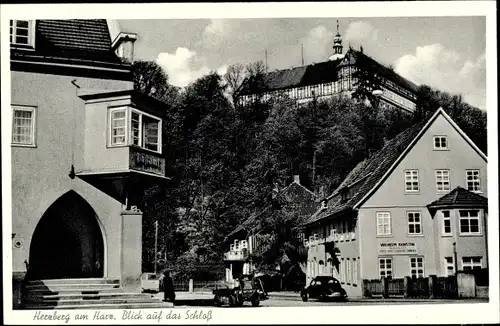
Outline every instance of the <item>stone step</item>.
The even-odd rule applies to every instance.
[[[27,281],[25,285],[55,285],[78,284],[120,284],[120,279],[112,278],[77,278],[73,279],[55,279],[33,280]]]
[[[70,289],[63,289],[53,290],[45,289],[25,290],[25,297],[45,295],[58,295],[62,294],[75,295],[95,295],[113,293],[123,293],[123,288],[93,289],[95,290],[89,289],[84,290],[77,288],[72,288]]]
[[[60,284],[54,285],[48,285],[39,284],[35,285],[27,285],[23,288],[28,291],[50,291],[54,292],[74,290],[87,291],[97,291],[111,289],[118,289],[121,287],[120,284],[76,284],[58,285]]]
[[[108,293],[88,294],[76,293],[78,294],[70,293],[51,294],[41,295],[35,295],[33,294],[25,296],[27,301],[36,302],[42,302],[45,300],[71,300],[75,299],[82,300],[102,299],[125,298],[142,298],[146,299],[155,297],[153,295],[145,293],[137,293],[115,292]]]
[[[55,307],[64,306],[87,305],[91,305],[114,304],[120,304],[153,303],[162,303],[162,298],[148,298],[140,297],[130,298],[126,298],[116,297],[118,298],[97,299],[89,300],[73,299],[51,300],[46,300],[39,302],[29,302],[26,304],[35,305],[42,307]]]
[[[139,303],[105,304],[91,304],[69,305],[64,305],[56,306],[50,305],[28,304],[24,306],[24,309],[34,309],[38,310],[53,309],[112,309],[137,309],[160,308],[169,308],[173,307],[173,304],[169,302],[148,302],[146,303]]]

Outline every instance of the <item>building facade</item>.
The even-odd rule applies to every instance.
[[[114,32],[112,22],[104,20],[10,20],[11,57],[12,163],[12,253],[13,281],[76,278],[120,278],[123,288],[133,290],[140,289],[142,242],[142,213],[138,204],[145,190],[166,181],[161,135],[164,107],[163,103],[134,92],[131,69],[135,34]]]
[[[273,212],[272,206],[268,206],[250,217],[229,234],[226,239],[229,243],[229,250],[224,253],[224,259],[226,266],[226,281],[231,282],[243,274],[250,274],[256,271],[255,257],[259,257],[263,252],[263,247],[272,240],[266,232],[266,230],[260,227],[260,221],[269,217]],[[283,189],[274,194],[282,204],[281,209],[291,216],[295,225],[299,226],[312,213],[316,210],[317,206],[315,194],[300,183],[300,177],[295,174],[293,182]],[[298,239],[302,233],[296,232],[297,242],[302,248],[303,239]]]
[[[350,296],[362,296],[362,279],[399,278],[408,277],[449,276],[457,271],[478,268],[487,268],[487,158],[443,110],[439,109],[426,123],[413,126],[386,143],[382,149],[358,164],[350,173],[334,193],[324,200],[322,206],[305,224],[305,234],[308,251],[308,279],[320,274],[333,275],[340,280]]]
[[[243,106],[261,99],[266,101],[272,98],[282,99],[286,98],[294,100],[298,105],[317,99],[319,100],[342,94],[349,96],[358,86],[358,79],[362,74],[355,74],[359,70],[367,72],[377,77],[377,86],[382,92],[379,101],[379,108],[390,109],[399,109],[405,112],[413,112],[416,108],[416,103],[418,87],[413,83],[400,76],[390,68],[386,67],[363,53],[362,47],[359,51],[350,48],[344,53],[342,43],[342,39],[337,27],[337,33],[333,40],[333,53],[327,61],[293,68],[268,72],[263,77],[263,85],[256,86],[247,80],[238,91],[239,98],[238,103]]]

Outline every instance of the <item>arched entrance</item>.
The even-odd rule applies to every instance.
[[[27,275],[28,279],[86,278],[93,277],[103,277],[104,253],[103,236],[98,223],[96,214],[90,205],[79,195],[73,191],[69,191],[54,202],[43,215],[36,228],[31,242],[29,268]]]

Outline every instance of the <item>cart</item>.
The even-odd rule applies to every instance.
[[[254,282],[248,279],[240,279],[238,283],[233,286],[227,285],[221,288],[217,288],[213,290],[214,298],[214,305],[219,307],[225,304],[231,307],[241,307],[245,301],[250,301],[253,307],[256,307],[260,305],[260,301],[268,299],[268,297],[263,288],[261,280]]]

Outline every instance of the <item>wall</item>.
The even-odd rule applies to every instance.
[[[424,256],[424,270],[425,276],[432,274],[441,275],[442,262],[443,256],[437,257],[440,249],[449,250],[446,244],[442,244],[442,248],[436,248],[435,235],[435,224],[427,209],[426,205],[448,193],[436,191],[435,169],[450,169],[450,189],[460,186],[466,188],[465,169],[480,169],[481,186],[483,191],[482,195],[487,197],[487,176],[486,163],[479,155],[447,121],[443,116],[438,116],[431,126],[373,195],[364,203],[359,211],[359,220],[361,224],[361,257],[362,261],[361,272],[363,278],[370,279],[379,277],[378,258],[378,247],[380,243],[388,241],[412,241],[416,243],[417,255]],[[392,235],[388,237],[376,237],[376,215],[377,211],[390,211],[392,221]],[[405,194],[405,186],[404,173],[405,169],[418,169],[420,192],[413,194]],[[407,211],[417,211],[421,212],[423,235],[408,235]],[[409,275],[409,255],[393,255],[393,277],[401,277]],[[449,150],[439,151],[433,150],[433,135],[447,135]]]
[[[61,195],[72,189],[82,196],[96,212],[105,240],[105,275],[112,277],[120,277],[121,226],[120,218],[121,204],[78,178],[72,180],[68,176],[72,162],[77,172],[83,166],[85,115],[84,101],[76,96],[76,87],[70,83],[75,77],[13,71],[11,75],[12,83],[12,104],[36,106],[36,148],[12,147],[12,215],[12,232],[25,241],[22,248],[13,250],[13,271],[22,272],[26,270],[24,260],[29,261],[29,247],[34,230],[39,220],[47,208]],[[123,89],[133,87],[131,82],[76,77],[76,83],[83,88],[112,89]]]

